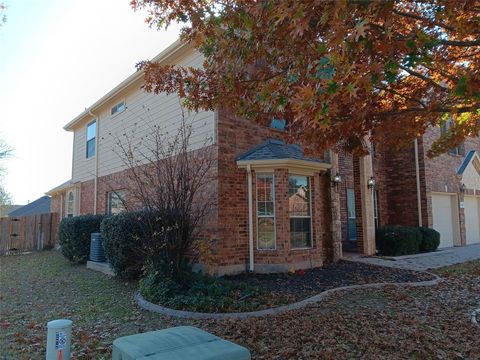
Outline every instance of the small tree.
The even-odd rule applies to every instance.
[[[205,139],[199,148],[192,150],[192,138],[194,134],[192,123],[187,121],[183,109],[176,134],[171,134],[163,127],[155,121],[142,121],[142,126],[148,126],[146,135],[139,136],[143,129],[136,125],[130,134],[125,133],[121,136],[116,136],[116,147],[114,151],[119,155],[127,169],[127,177],[123,181],[123,187],[128,195],[122,200],[127,211],[141,211],[136,218],[143,229],[144,237],[142,246],[148,262],[156,270],[181,281],[189,262],[197,258],[197,242],[207,218],[215,206],[216,198],[213,182],[216,166],[215,150],[211,139]]]

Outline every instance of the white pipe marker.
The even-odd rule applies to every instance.
[[[70,360],[71,331],[72,329],[72,321],[67,319],[61,319],[57,320],[54,320],[47,323],[47,343],[46,360]]]

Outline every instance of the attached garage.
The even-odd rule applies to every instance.
[[[433,228],[440,233],[441,237],[439,248],[451,247],[459,243],[459,235],[458,237],[459,229],[458,214],[456,200],[456,196],[452,194],[444,194],[436,193],[432,194],[432,198]]]
[[[480,197],[470,196],[465,196],[464,199],[465,226],[466,228],[466,245],[480,243]]]

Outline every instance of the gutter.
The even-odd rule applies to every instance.
[[[416,179],[417,197],[418,217],[418,221],[419,227],[422,227],[422,218],[421,197],[421,193],[420,176],[419,163],[418,142],[418,138],[415,138],[414,142],[415,160]]]
[[[248,163],[247,167],[248,195],[248,214],[249,236],[249,271],[252,272],[254,271],[254,265],[253,230],[253,193],[252,176],[252,172],[251,167]]]

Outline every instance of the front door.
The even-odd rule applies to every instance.
[[[357,241],[356,222],[355,199],[355,196],[354,189],[347,189],[347,201],[348,223],[348,240],[353,241]]]

